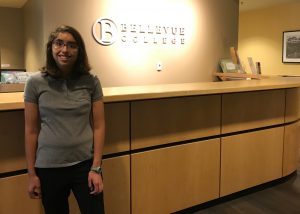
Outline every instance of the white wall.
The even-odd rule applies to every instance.
[[[0,48],[1,56],[0,54],[1,59],[0,61],[2,65],[5,64],[10,66],[8,67],[0,67],[10,69],[20,69],[24,68],[24,38],[23,40],[24,31],[22,11],[21,9],[17,9],[0,7]]]
[[[46,40],[44,40],[44,28],[43,19],[44,15],[43,1],[37,0],[28,0],[23,9],[24,21],[24,27],[25,29],[24,34],[25,40],[24,45],[25,51],[24,58],[26,69],[29,71],[36,71],[44,65],[45,61],[45,46]]]
[[[229,55],[229,46],[237,46],[238,18],[238,0],[203,0],[199,1],[193,0],[155,0],[151,1],[131,0],[76,0],[75,4],[73,0],[43,0],[43,26],[40,26],[43,32],[43,40],[46,41],[49,33],[58,25],[65,24],[73,26],[79,30],[85,40],[91,65],[94,71],[101,79],[103,86],[145,85],[154,84],[182,83],[189,82],[210,81],[214,79],[212,73],[218,69],[218,60]],[[120,39],[114,44],[110,46],[102,46],[96,42],[91,33],[94,22],[101,17],[113,19],[116,23],[161,25],[166,26],[184,26],[186,41],[184,45],[160,44],[146,44],[142,42],[136,44],[132,42],[124,43]],[[156,71],[157,62],[162,62],[163,68],[161,72]],[[36,70],[32,66],[30,70]]]
[[[267,75],[300,75],[300,63],[282,63],[282,40],[283,32],[286,31],[300,30],[300,21],[299,23],[300,15],[300,2],[292,2],[294,3],[282,4],[267,8],[240,13],[239,30],[239,52],[242,60],[245,64],[248,72],[250,72],[250,69],[247,63],[247,57],[253,57],[254,61],[261,61],[262,74]]]

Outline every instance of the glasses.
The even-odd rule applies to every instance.
[[[73,50],[78,50],[79,47],[78,46],[76,42],[64,42],[63,40],[57,39],[55,40],[54,40],[52,44],[55,49],[63,49],[63,48],[65,45],[68,49]]]

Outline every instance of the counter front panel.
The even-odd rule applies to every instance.
[[[19,213],[26,214],[42,214],[43,212],[42,205],[40,200],[36,200],[30,199],[27,192],[27,188],[28,178],[27,174],[13,176],[6,178],[0,178],[0,198],[1,196],[0,205],[0,213],[3,214]]]
[[[14,171],[21,170],[26,168],[25,154],[24,145],[24,110],[18,110],[14,111],[0,111],[0,173],[2,173]]]
[[[280,127],[276,128],[268,129],[225,137],[221,139],[221,165],[220,196],[224,196],[236,192],[282,177],[282,168],[283,146],[284,127]]]
[[[284,123],[285,101],[285,90],[271,90],[267,91],[249,92],[244,93],[240,93],[224,94],[222,97],[222,133],[228,133],[252,129],[274,125],[280,124]]]
[[[140,101],[136,101],[131,104],[131,115],[132,119],[131,123],[132,145],[131,149],[136,149],[181,141],[195,139],[203,137],[219,135],[220,131],[221,103],[221,95],[212,95],[210,96],[200,96],[176,98],[163,99]]]
[[[290,174],[297,169],[299,163],[300,133],[300,123],[298,120],[298,122],[290,124],[285,126],[284,144],[283,163],[283,176],[286,176]]]
[[[293,88],[289,89],[286,89],[286,105],[285,120],[286,124],[288,122],[292,122],[298,120],[300,117],[300,88]]]
[[[121,152],[129,151],[130,149],[130,127],[129,129],[130,123],[129,124],[130,118],[130,111],[129,102],[125,102],[123,103],[109,103],[105,104],[105,114],[106,122],[105,120],[106,129],[106,133],[104,149],[104,154],[111,154]]]
[[[253,81],[233,81],[214,83],[198,83],[146,86],[104,88],[104,93],[106,124],[106,141],[104,149],[103,171],[105,190],[105,205],[106,213],[171,213],[267,182],[289,175],[297,169],[299,144],[300,94],[300,78],[276,78],[267,80]],[[26,168],[24,149],[24,112],[23,93],[0,94],[0,131],[1,137],[0,160],[0,193],[5,197],[0,206],[0,213],[9,213],[19,211],[30,210],[30,214],[42,214],[40,201],[29,201],[26,194],[27,174],[21,170]],[[71,212],[80,213],[73,197],[71,197]],[[19,186],[24,186],[21,194]]]
[[[145,214],[162,213],[170,213],[202,203],[219,197],[219,183],[220,161],[220,139],[215,139],[198,142],[145,152],[137,153],[132,155],[131,165],[132,181],[132,213],[138,214],[141,213]]]

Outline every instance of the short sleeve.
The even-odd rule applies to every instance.
[[[32,75],[26,82],[24,90],[24,100],[25,102],[36,103],[37,105],[38,101],[38,94],[37,89],[35,85],[35,80]]]
[[[99,78],[95,75],[93,79],[94,79],[94,86],[92,94],[92,101],[94,102],[99,100],[103,98],[103,93],[101,84]]]

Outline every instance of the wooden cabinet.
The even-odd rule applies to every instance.
[[[103,170],[104,192],[104,199],[105,213],[108,214],[130,214],[130,158],[128,154],[124,156],[117,157],[115,158],[111,158],[103,160]],[[69,199],[70,207],[70,214],[80,214],[80,211],[78,207],[77,203],[73,194],[72,193]]]
[[[297,167],[299,142],[300,94],[300,88],[216,94],[129,101],[110,103],[105,103],[106,131],[106,142],[104,148],[105,159],[103,160],[104,192],[105,208],[107,214],[171,213],[249,188],[291,174]],[[0,194],[3,198],[0,203],[0,213],[20,213],[26,212],[32,214],[41,213],[41,201],[29,200],[26,193],[27,181],[27,175],[9,176],[6,172],[13,173],[17,170],[25,169],[26,165],[24,151],[24,121],[23,110],[15,111],[0,111],[0,134],[1,138],[0,151]],[[72,214],[80,213],[73,194],[70,199],[70,209]]]
[[[210,136],[216,135],[220,134],[220,129],[221,99],[220,95],[213,95],[209,96],[200,96],[176,98],[141,101],[132,102],[131,107],[132,124],[131,125],[132,143],[131,148],[135,149],[164,144]]]
[[[26,167],[25,155],[24,144],[24,110],[18,110],[16,111],[0,111],[0,173],[15,171],[27,168]]]
[[[41,200],[37,199],[30,199],[27,193],[27,187],[28,179],[27,174],[22,174],[24,175],[13,176],[0,179],[0,214],[11,214],[15,213],[32,214],[43,214],[42,204],[41,206]]]
[[[126,102],[122,103],[111,103],[105,104],[106,131],[105,143],[104,148],[104,154],[109,154],[127,151],[129,151],[130,147],[130,138],[129,140],[130,131],[129,127],[130,125],[129,120],[130,120],[129,116],[130,112],[129,106],[129,102]]]
[[[24,145],[24,110],[18,110],[16,111],[0,111],[0,132],[1,140],[0,149],[0,173],[8,172],[25,169],[26,165]],[[130,114],[129,106],[129,102],[123,103],[105,104],[106,128],[106,140],[104,148],[104,154],[108,154],[120,152],[129,151],[130,146],[129,131],[129,112]]]
[[[0,151],[0,173],[12,172],[17,170],[21,170],[26,168],[25,154],[24,149],[24,110],[16,111],[0,111],[0,134],[1,138]],[[130,213],[130,166],[129,155],[107,159],[103,161],[105,185],[107,190],[105,196],[105,202],[107,213]],[[105,104],[106,128],[106,142],[103,153],[108,154],[129,151],[130,146],[129,131],[129,102],[119,103]],[[27,196],[26,190],[27,186],[27,175],[21,175],[12,177],[0,178],[0,194],[5,198],[0,205],[0,213],[24,213],[24,209],[28,213],[33,214],[42,212],[40,200],[30,200]],[[72,214],[80,213],[77,204],[73,195],[70,196],[70,209]],[[16,204],[21,205],[15,208]],[[21,186],[22,190],[19,189]]]
[[[285,118],[285,122],[290,122],[298,120],[300,117],[300,88],[292,88],[290,89],[286,89],[286,105]]]
[[[288,125],[286,125],[285,128],[283,158],[283,176],[289,175],[290,174],[296,170],[299,163],[299,156],[300,136],[300,122],[299,122]]]
[[[106,159],[103,162],[103,168],[104,190],[104,194],[105,210],[107,214],[130,214],[130,159],[129,155]]]
[[[245,130],[254,129],[284,123],[285,97],[285,90],[272,90],[268,91],[264,91],[250,92],[240,93],[226,94],[222,95],[222,133],[228,133],[240,131]]]
[[[202,203],[219,197],[219,178],[220,156],[220,139],[209,140],[155,150],[133,154],[131,162],[132,186],[132,214],[148,214],[170,213]]]
[[[283,136],[284,130],[283,126],[278,128],[275,128],[241,134],[225,137],[221,139],[221,165],[220,196],[224,196],[236,192],[282,177],[282,167],[283,145]]]

